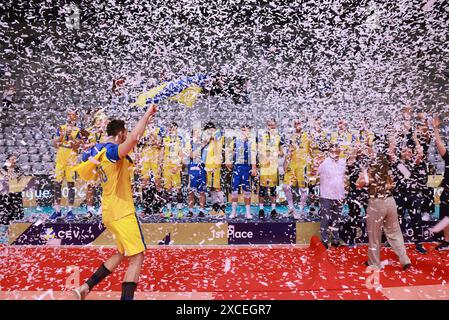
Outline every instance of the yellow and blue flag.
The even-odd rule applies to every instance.
[[[133,105],[143,107],[148,104],[157,104],[167,99],[173,100],[190,107],[195,103],[205,84],[209,76],[205,74],[199,74],[192,76],[185,76],[177,80],[166,82],[160,85],[140,94]]]

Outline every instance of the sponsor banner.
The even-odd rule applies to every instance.
[[[218,223],[142,223],[141,227],[144,238],[147,245],[228,245],[227,232],[228,227],[226,223],[220,222]],[[95,245],[115,245],[112,233],[106,229],[92,244]]]
[[[422,221],[419,233],[423,235],[423,242],[436,242],[441,241],[442,237],[442,233],[437,234],[433,234],[429,229],[433,227],[438,221]],[[368,236],[366,228],[366,219],[361,219],[357,221],[355,229],[355,243],[368,243]],[[401,226],[403,236],[406,243],[414,242],[416,238],[415,232],[414,231],[410,220],[405,220]],[[347,223],[343,223],[340,228],[340,236],[343,241],[348,242],[351,232],[349,231],[350,227]],[[382,236],[382,241],[386,241],[385,235]],[[319,222],[318,227],[319,229]]]
[[[310,240],[312,236],[316,236],[320,237],[320,223],[318,222],[297,222],[296,225],[296,244],[310,244]]]
[[[227,245],[228,243],[227,235],[228,227],[227,223],[220,222],[216,223],[166,223],[142,224],[142,231],[147,245]]]
[[[228,223],[228,240],[229,244],[291,244],[296,243],[296,227],[295,223],[275,223],[268,222],[266,223]]]
[[[14,245],[44,245],[49,244],[72,245],[84,245],[91,244],[104,230],[104,225],[100,222],[95,223],[44,223],[31,225],[18,236],[11,244]]]

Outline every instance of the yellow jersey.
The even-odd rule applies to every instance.
[[[99,143],[103,143],[106,139],[106,134],[102,133],[104,132],[100,132],[95,128],[91,128],[87,131],[89,132],[88,141],[90,143],[98,144]]]
[[[97,170],[102,187],[102,211],[103,223],[115,221],[132,214],[135,214],[135,210],[131,182],[133,170],[133,163],[129,155],[120,159],[119,152],[119,145],[113,143],[97,144],[94,148],[103,153],[98,157],[99,164]]]
[[[290,161],[289,164],[290,167],[302,167],[306,165],[310,161],[311,155],[311,142],[307,133],[303,132],[299,134],[295,133],[290,137],[289,146]]]
[[[203,152],[205,152],[205,168],[210,170],[211,169],[216,169],[221,168],[223,161],[223,157],[224,137],[218,129],[214,134],[212,138],[203,149]]]
[[[143,136],[143,146],[141,155],[143,163],[146,162],[157,164],[161,161],[159,156],[162,146],[163,132],[160,127],[156,126],[157,127],[149,128],[145,129]]]
[[[80,138],[80,130],[79,128],[75,126],[71,127],[71,129],[69,133],[68,130],[68,125],[65,124],[58,127],[56,133],[56,137],[57,137],[61,138],[61,142],[60,149],[61,147],[68,148],[72,148],[72,143],[76,141],[75,140]]]
[[[356,136],[350,132],[348,131],[344,132],[340,132],[336,131],[337,132],[332,132],[330,139],[330,143],[333,144],[338,144],[341,150],[340,157],[341,158],[346,158],[349,156],[349,152],[351,147],[353,143],[357,141]]]
[[[163,165],[171,167],[178,166],[182,165],[182,160],[183,141],[181,137],[177,135],[168,135],[163,138],[162,147],[163,145]]]
[[[282,136],[277,132],[273,133],[265,132],[259,136],[258,141],[258,157],[260,168],[260,176],[277,174],[278,170],[278,162],[280,154],[280,148],[285,144]]]

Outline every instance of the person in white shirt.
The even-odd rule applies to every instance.
[[[328,155],[319,166],[317,172],[319,176],[320,186],[320,214],[321,218],[320,225],[320,230],[321,240],[324,246],[328,249],[329,239],[329,230],[332,236],[332,246],[339,246],[339,230],[341,215],[345,197],[345,182],[346,162],[346,158],[340,158],[341,148],[336,143],[330,146]]]

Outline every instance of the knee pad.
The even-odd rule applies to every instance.
[[[251,197],[251,192],[247,191],[245,191],[244,194],[244,198],[246,199],[250,199]]]

